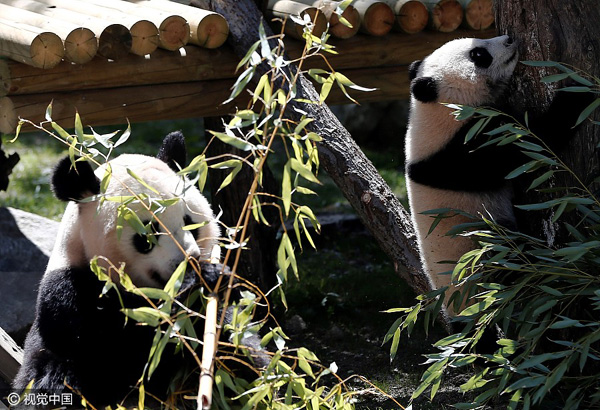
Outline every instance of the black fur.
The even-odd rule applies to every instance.
[[[481,148],[482,136],[472,139],[468,143],[464,142],[467,133],[478,120],[474,119],[465,124],[443,149],[420,161],[406,164],[406,174],[415,182],[435,188],[457,191],[478,192],[494,191],[500,189],[507,183],[505,176],[518,166],[524,163],[527,159],[514,144],[499,146],[493,145]],[[535,134],[541,137],[554,149],[560,149],[574,132],[573,127],[579,114],[593,99],[593,95],[565,92],[558,92],[547,112],[537,118],[530,117],[530,127]],[[493,118],[483,132],[489,131],[504,124],[505,118],[498,116]],[[517,114],[512,114],[518,118]]]
[[[415,61],[409,65],[409,78],[411,81],[417,77],[419,67],[421,66],[422,62],[422,60],[417,60]]]
[[[490,67],[493,61],[493,57],[491,55],[488,50],[483,47],[477,47],[472,49],[469,53],[469,57],[474,63],[477,67],[486,69]]]
[[[36,318],[25,343],[24,363],[13,383],[14,390],[21,393],[32,379],[37,380],[33,388],[50,393],[69,391],[64,382],[81,393],[94,407],[118,403],[130,392],[141,376],[148,359],[155,332],[154,327],[140,326],[132,319],[126,320],[117,294],[113,289],[100,298],[104,283],[97,279],[90,269],[74,267],[45,273],[40,286],[36,311]],[[169,384],[179,370],[192,360],[174,352],[174,344],[168,344],[160,364],[150,380],[145,382],[145,390],[164,398]],[[183,300],[199,287],[199,280],[194,271],[187,272],[178,299]],[[210,287],[215,286],[223,266],[201,263],[201,269],[204,279]],[[121,297],[126,308],[134,308],[148,305],[143,298],[121,290]],[[257,349],[261,343],[258,337],[252,336],[243,342]],[[266,357],[258,357],[258,365],[263,366],[268,363]],[[197,333],[201,335],[203,322],[199,320]],[[233,297],[239,297],[235,290]]]
[[[73,168],[69,157],[65,157],[56,166],[53,174],[51,183],[53,192],[57,198],[63,201],[80,200],[89,196],[100,193],[100,181],[95,175],[90,165],[87,161],[76,162]]]
[[[432,77],[419,77],[411,80],[411,94],[418,100],[424,103],[434,102],[438,99],[437,85],[435,81]]]
[[[168,164],[170,168],[177,172],[187,164],[187,152],[185,143],[185,139],[181,131],[175,131],[168,134],[164,139],[157,155],[157,158]]]

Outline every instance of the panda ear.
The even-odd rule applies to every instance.
[[[438,99],[437,85],[435,81],[432,77],[419,77],[412,80],[411,85],[411,94],[419,101],[425,103],[434,102]]]
[[[409,69],[409,78],[411,81],[417,77],[417,74],[418,70],[422,63],[422,60],[417,60],[410,64]]]
[[[185,166],[187,159],[187,153],[185,143],[185,139],[181,131],[176,131],[168,134],[164,139],[157,155],[157,158],[168,164],[170,168],[176,172]]]
[[[74,200],[80,200],[89,196],[99,194],[100,192],[100,181],[96,176],[90,164],[86,161],[81,161],[72,166],[70,158],[67,156],[58,163],[53,172],[51,184],[53,192],[58,199],[66,202]]]

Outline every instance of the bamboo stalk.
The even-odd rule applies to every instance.
[[[396,17],[394,29],[409,34],[414,34],[423,30],[427,25],[429,18],[429,13],[427,8],[421,1],[413,0],[386,0],[386,2],[393,10]]]
[[[121,24],[130,30],[132,38],[132,43],[130,52],[139,55],[144,55],[152,53],[158,47],[159,39],[159,34],[157,26],[149,20],[141,19],[133,15],[115,11],[99,5],[79,1],[65,0],[39,0],[50,6],[54,6],[116,23]]]
[[[40,28],[23,24],[0,19],[0,54],[10,58],[38,68],[50,68],[56,66],[62,59],[64,55],[64,47],[60,38],[55,34]]]
[[[0,375],[9,385],[13,380],[23,362],[23,351],[5,331],[0,327]]]
[[[52,17],[89,28],[95,34],[98,39],[98,54],[110,59],[117,59],[122,57],[128,53],[131,48],[132,38],[130,32],[125,26],[101,19],[50,5],[48,0],[0,0],[0,2],[15,7],[31,11],[46,16]]]
[[[89,61],[96,55],[98,44],[96,37],[92,31],[77,25],[33,12],[6,5],[0,2],[0,14],[4,20],[18,22],[43,29],[43,30],[56,33],[64,43],[64,57],[73,62],[79,64],[83,64]]]
[[[190,37],[189,42],[196,45],[207,48],[216,48],[221,46],[226,40],[229,33],[229,27],[227,22],[221,14],[195,7],[184,5],[167,0],[139,0],[134,2],[136,4],[161,11],[177,13],[186,19],[190,27]]]
[[[395,18],[394,12],[388,4],[378,0],[356,0],[353,4],[356,9],[359,13],[361,17],[361,31],[370,35],[377,36],[384,36],[391,30],[394,24]]]
[[[208,299],[205,317],[205,323],[203,341],[202,364],[201,368],[199,392],[198,395],[198,409],[207,410],[211,409],[212,399],[212,390],[214,375],[214,359],[217,348],[217,324],[218,298],[216,294],[211,294]]]
[[[80,0],[80,1],[97,5],[113,10],[118,13],[125,13],[149,20],[157,26],[159,31],[159,47],[172,51],[176,50],[186,45],[190,38],[190,29],[189,25],[185,19],[175,13],[167,13],[155,10],[151,10],[147,8],[127,1],[117,0]]]
[[[293,16],[299,16],[303,18],[306,14],[314,24],[312,34],[319,38],[327,28],[327,20],[324,14],[316,8],[296,1],[286,0],[269,0],[267,7],[267,11],[271,16],[282,19],[285,23],[285,33],[297,39],[301,39],[303,34],[303,26],[295,23],[288,17]]]
[[[451,32],[457,29],[462,22],[464,14],[461,4],[456,0],[423,0],[423,3],[427,6],[430,13],[430,26],[435,30],[442,32]]]
[[[464,14],[463,26],[469,29],[482,30],[489,28],[494,23],[493,0],[460,0],[461,5],[463,6],[465,15]]]

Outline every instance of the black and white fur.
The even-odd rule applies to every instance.
[[[62,160],[54,170],[52,186],[57,198],[69,202],[63,217],[53,252],[39,288],[35,322],[26,339],[24,362],[12,386],[19,393],[34,379],[33,388],[49,392],[64,391],[66,384],[80,393],[95,406],[118,403],[136,384],[148,359],[155,331],[152,327],[139,325],[133,320],[126,321],[117,293],[112,290],[100,297],[104,284],[98,280],[89,267],[90,260],[97,255],[105,257],[118,267],[125,262],[125,270],[137,287],[163,287],[181,261],[187,256],[201,262],[208,259],[220,235],[220,229],[208,202],[187,178],[176,175],[175,171],[185,166],[186,153],[183,135],[177,132],[166,136],[157,158],[142,155],[124,154],[110,161],[112,177],[106,191],[108,197],[132,196],[127,187],[137,194],[144,193],[153,198],[159,196],[141,184],[128,173],[128,168],[160,193],[162,199],[181,198],[177,203],[168,207],[159,217],[185,252],[157,226],[157,244],[150,246],[146,238],[138,234],[125,222],[120,240],[117,236],[117,202],[106,201],[99,206],[98,201],[85,202],[80,200],[100,193],[100,182],[108,165],[101,166],[94,172],[87,161],[77,162],[74,169],[68,157]],[[181,362],[167,357],[146,386],[147,392],[156,387],[155,394],[162,395]],[[222,266],[200,262],[204,280],[212,287],[216,284]],[[121,290],[122,301],[126,309],[149,305],[140,297]],[[144,223],[152,220],[151,214],[135,201],[129,205]],[[191,270],[186,276],[182,289],[190,289],[200,281]],[[183,226],[203,222],[207,224],[193,231],[181,230]],[[108,269],[108,264],[102,259],[99,264]],[[118,276],[113,279],[118,284]]]
[[[516,43],[507,35],[484,40],[468,38],[454,40],[445,44],[423,60],[412,63],[409,69],[411,84],[411,105],[406,140],[406,181],[413,223],[416,229],[423,267],[435,288],[451,286],[445,297],[450,297],[456,288],[452,285],[450,271],[462,255],[474,247],[473,242],[465,237],[452,237],[445,235],[453,226],[470,221],[466,216],[458,215],[442,220],[430,235],[433,219],[421,212],[443,208],[459,209],[473,215],[491,215],[498,223],[515,228],[516,220],[512,203],[512,187],[505,177],[508,173],[526,160],[513,145],[480,147],[482,139],[475,139],[465,144],[465,136],[477,120],[458,121],[451,115],[452,109],[440,103],[452,103],[475,107],[488,106],[517,115],[504,104],[504,92],[516,66],[518,56]],[[530,119],[530,125],[536,134],[566,139],[583,107],[580,94],[562,92],[558,93],[546,114]],[[487,131],[499,127],[505,119],[496,116],[488,126]],[[454,314],[452,307],[448,307],[449,313]]]

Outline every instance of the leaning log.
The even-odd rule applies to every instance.
[[[40,68],[51,68],[58,64],[64,56],[64,47],[60,38],[55,34],[40,28],[6,20],[0,18],[0,55],[2,55],[29,65]]]
[[[391,257],[398,272],[418,293],[430,290],[431,286],[426,276],[421,270],[414,231],[409,216],[389,187],[349,134],[326,105],[297,103],[300,111],[315,119],[308,127],[312,131],[316,132],[323,136],[323,141],[318,145],[321,165],[342,191],[366,226],[371,232],[383,250]],[[230,24],[230,35],[229,40],[238,56],[244,56],[251,45],[258,40],[258,28],[262,17],[253,0],[239,0],[235,2],[224,0],[211,0],[210,4],[216,12],[224,15]],[[314,101],[319,101],[319,94],[305,77],[300,74],[297,87],[298,97]],[[269,67],[265,64],[259,68],[265,73]],[[290,109],[288,115],[293,116],[294,110]],[[271,34],[267,27],[267,35]]]

